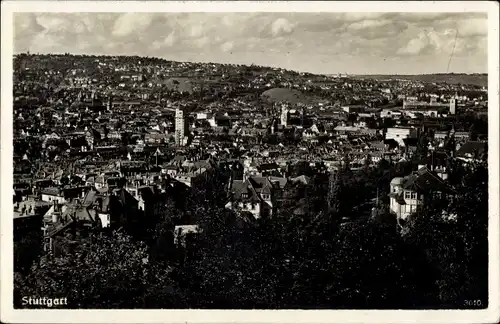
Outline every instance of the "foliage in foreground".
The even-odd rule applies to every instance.
[[[392,224],[358,218],[344,225],[339,221],[345,213],[354,214],[344,205],[327,201],[324,207],[307,216],[298,216],[286,209],[276,217],[252,223],[236,221],[236,215],[226,212],[220,204],[222,197],[212,184],[205,191],[194,194],[185,213],[195,215],[204,230],[197,240],[185,248],[177,247],[178,254],[156,253],[159,249],[136,241],[120,231],[110,236],[97,235],[73,255],[58,259],[44,256],[26,276],[15,276],[15,300],[19,301],[20,296],[67,296],[70,308],[344,308],[461,308],[467,300],[481,300],[482,306],[487,307],[487,271],[488,177],[487,168],[482,165],[468,172],[457,165],[451,174],[455,179],[456,196],[454,200],[434,200],[408,223],[408,233],[402,236]],[[168,244],[171,240],[166,228],[182,212],[171,207],[164,210],[163,219],[156,228],[154,244]],[[337,177],[330,180],[330,194],[322,192],[326,199],[336,199],[355,184],[342,184]],[[442,210],[456,215],[457,220],[453,222],[443,220]],[[210,199],[201,199],[205,194],[211,194]]]

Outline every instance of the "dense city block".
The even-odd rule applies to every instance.
[[[27,53],[14,56],[13,119],[14,280],[15,307],[47,307],[42,305],[22,305],[22,296],[48,296],[67,299],[66,308],[100,308],[367,309],[483,308],[488,306],[488,108],[487,75],[379,76],[317,75],[261,66],[177,62],[149,57],[125,56],[37,55]]]

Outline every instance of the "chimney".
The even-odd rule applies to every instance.
[[[53,223],[57,223],[58,219],[58,213],[54,212],[53,211],[52,217],[52,221]]]

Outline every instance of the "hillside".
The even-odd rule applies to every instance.
[[[164,80],[162,83],[170,90],[175,90],[181,92],[185,92],[192,93],[193,91],[193,86],[190,79],[188,78],[169,78],[171,79]]]
[[[295,89],[283,88],[274,88],[263,92],[261,96],[262,99],[267,100],[271,102],[282,102],[280,101],[288,102],[292,104],[300,104],[298,103],[306,104],[311,103],[317,99],[313,96],[309,95]]]

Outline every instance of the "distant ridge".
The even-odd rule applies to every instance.
[[[177,61],[159,57],[148,57],[133,55],[114,55],[80,54],[61,53],[43,54],[16,53],[12,56],[20,61],[26,58],[36,57],[40,59],[44,59],[49,57],[62,58],[83,58],[87,59],[112,58],[121,60],[146,61],[150,64],[178,64],[185,63],[199,65],[205,65],[209,64],[219,66],[245,67],[252,70],[257,70],[261,72],[268,71],[281,71],[293,76],[320,76],[329,77],[342,76],[351,79],[402,79],[432,83],[442,83],[472,85],[483,87],[487,87],[488,83],[488,73],[474,73],[470,74],[462,73],[439,73],[415,75],[393,74],[381,75],[383,74],[374,74],[364,75],[344,73],[332,73],[328,74],[318,73],[303,72],[276,67],[266,66],[262,66],[251,64],[233,64],[210,62],[199,62]],[[177,82],[172,80],[167,83],[167,88],[181,88],[188,92],[192,92],[192,85],[181,78],[177,78]],[[302,101],[298,95],[299,100],[292,98],[295,97],[286,95],[292,101]],[[279,93],[277,97],[282,96]]]
[[[408,80],[435,83],[463,84],[466,84],[487,87],[488,83],[488,74],[484,73],[464,74],[466,73],[436,73],[434,74],[410,75],[399,75],[395,74],[385,75],[352,75],[349,77],[356,79],[404,79]]]

